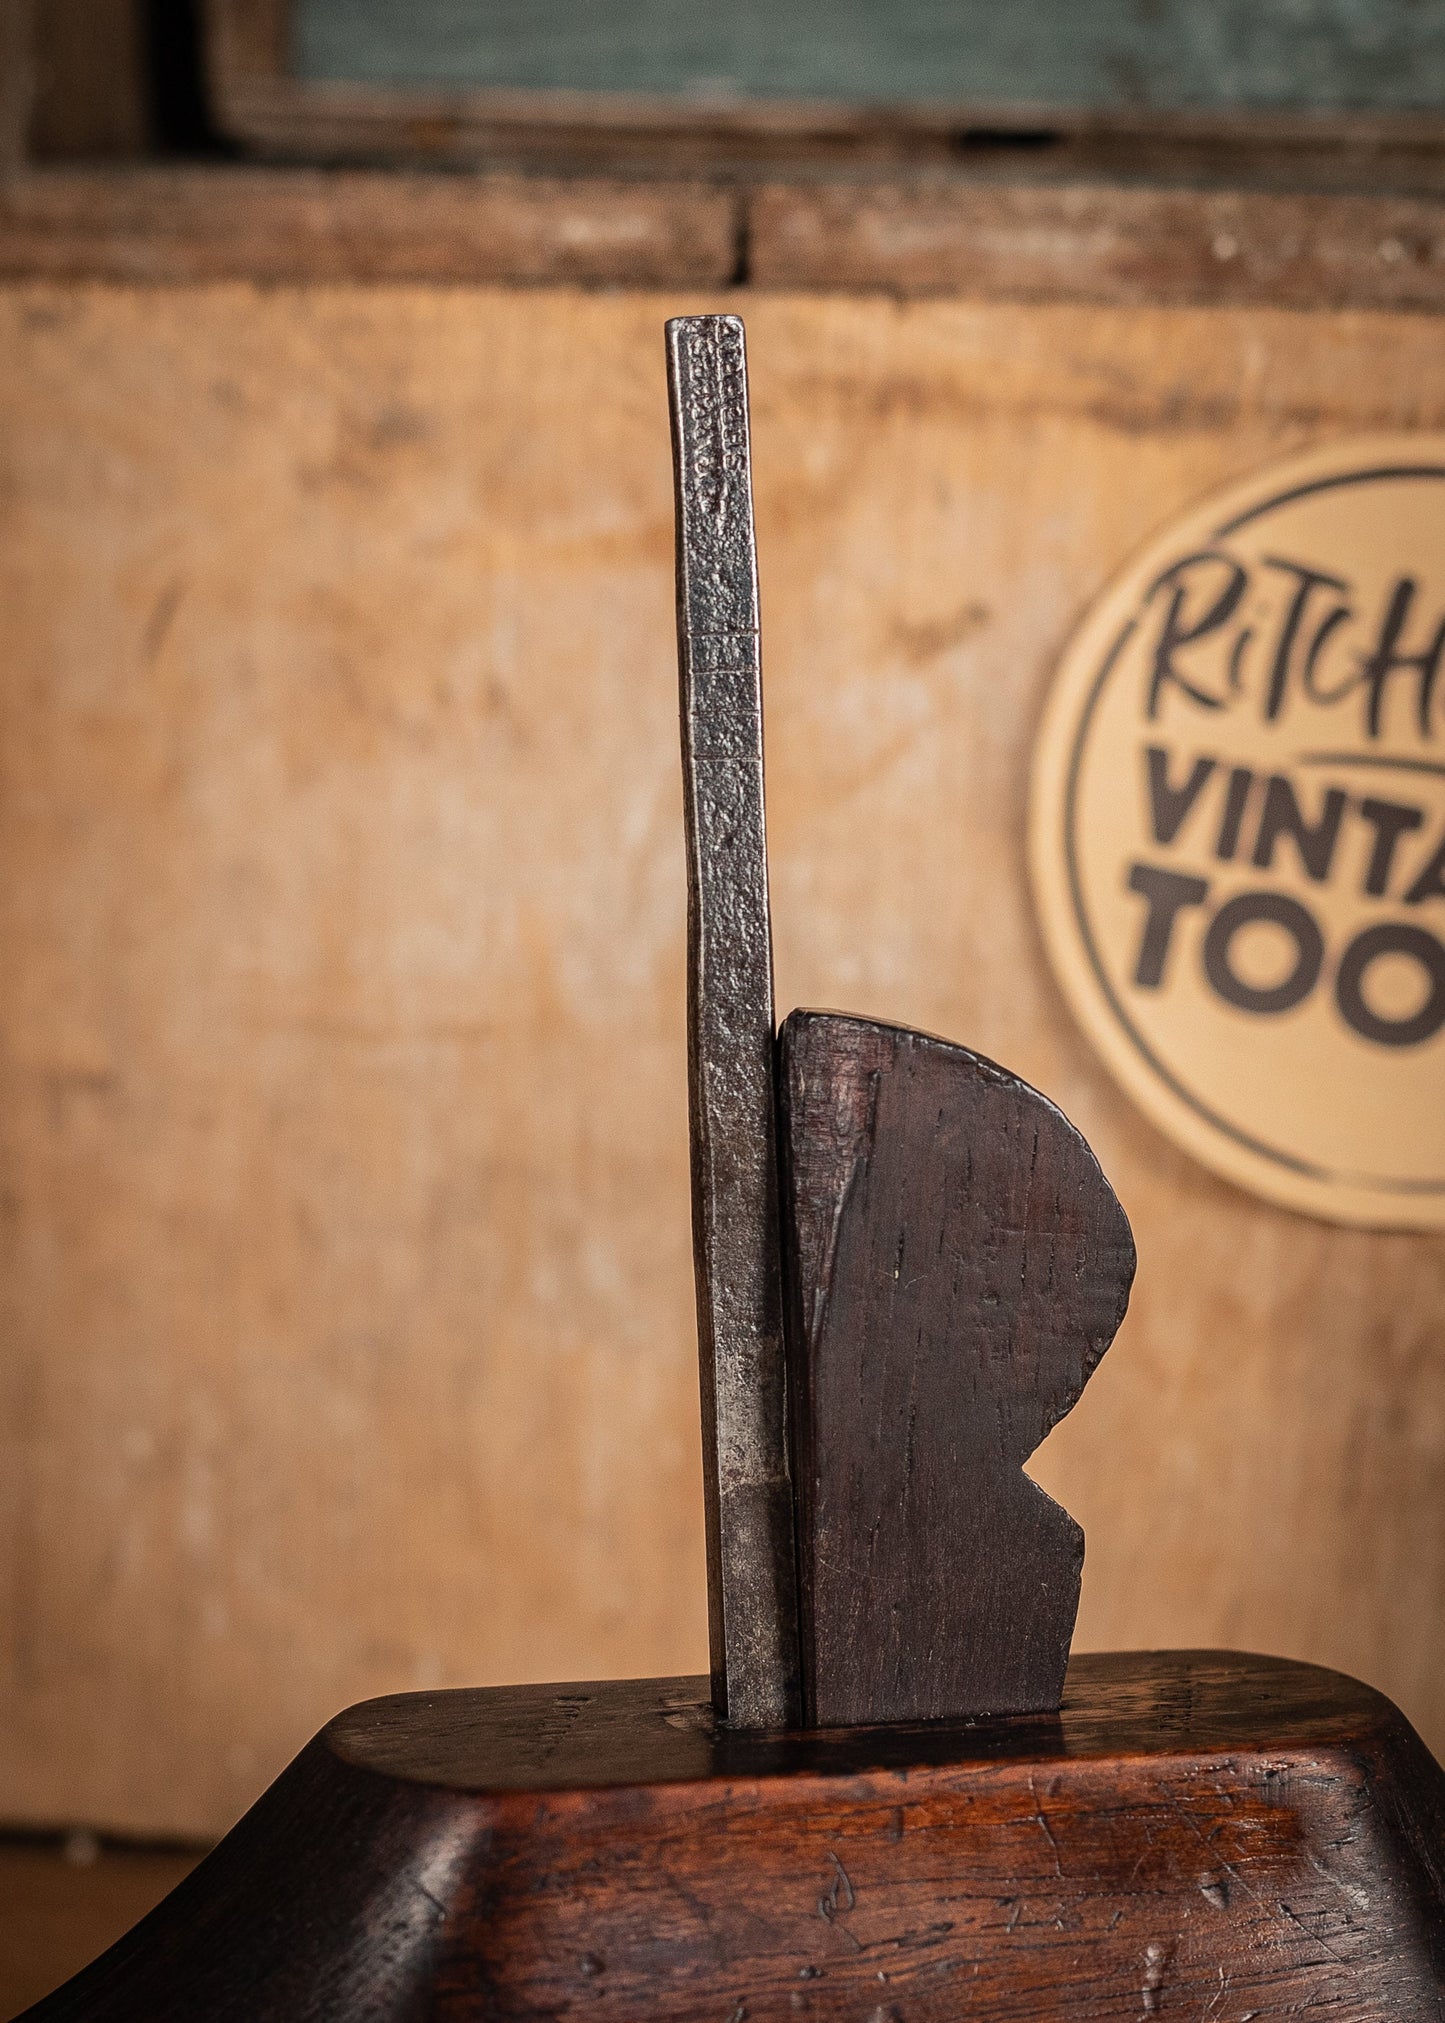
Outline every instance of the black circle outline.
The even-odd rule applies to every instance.
[[[1158,1056],[1128,1016],[1104,968],[1085,911],[1075,840],[1079,778],[1086,734],[1105,685],[1137,624],[1130,616],[1113,641],[1095,677],[1078,723],[1069,759],[1064,802],[1064,852],[1075,924],[1100,991],[1123,1032],[1155,1076],[1195,1115],[1237,1146],[1306,1179],[1387,1194],[1422,1196],[1445,1194],[1445,1178],[1426,1181],[1394,1180],[1325,1167],[1290,1154],[1237,1127],[1188,1089]],[[1445,480],[1445,464],[1385,465],[1310,481],[1288,488],[1214,528],[1211,539],[1222,539],[1276,508],[1315,493],[1365,482],[1424,479]]]

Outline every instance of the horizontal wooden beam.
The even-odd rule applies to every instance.
[[[749,275],[760,287],[886,291],[904,295],[960,293],[1019,299],[1065,298],[1126,303],[1176,301],[1424,309],[1445,307],[1445,197],[1113,185],[952,181],[765,187],[751,199]]]
[[[89,278],[156,284],[239,278],[300,282],[386,281],[602,285],[711,285],[728,281],[737,265],[738,203],[732,192],[710,185],[391,172],[149,167],[141,169],[33,169],[0,182],[0,277]]]
[[[1445,197],[946,176],[744,183],[238,167],[125,168],[22,171],[0,182],[0,277],[91,278],[157,284],[225,279],[718,287],[745,281],[768,289],[1109,302],[1206,302],[1424,310],[1445,309]]]

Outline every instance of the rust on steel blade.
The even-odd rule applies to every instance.
[[[670,321],[667,338],[677,511],[677,600],[689,898],[689,1068],[694,1238],[704,1445],[710,1630],[714,1699],[720,1717],[738,1727],[790,1726],[800,1710],[795,1545],[787,1434],[777,1171],[772,962],[765,841],[759,628],[743,325],[734,316],[699,316]]]

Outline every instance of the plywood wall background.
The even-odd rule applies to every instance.
[[[685,1151],[680,800],[675,740],[670,486],[660,324],[679,299],[556,292],[8,286],[0,307],[0,1816],[200,1833],[223,1828],[329,1711],[359,1695],[423,1685],[702,1668],[705,1638]],[[1247,1200],[1176,1153],[1117,1096],[1072,1026],[1044,969],[1023,878],[1023,811],[1029,746],[1051,664],[1085,600],[1163,516],[1275,454],[1367,426],[1445,425],[1445,350],[1427,318],[744,297],[753,362],[780,997],[912,1020],[995,1053],[1058,1099],[1092,1138],[1135,1224],[1143,1266],[1117,1347],[1036,1470],[1089,1527],[1082,1643],[1247,1645],[1334,1662],[1383,1686],[1445,1748],[1445,1241],[1339,1231]]]

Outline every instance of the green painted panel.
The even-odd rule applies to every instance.
[[[1440,0],[1022,0],[646,0],[296,0],[296,69],[305,78],[374,82],[831,99],[857,103],[911,101],[1072,107],[1405,109],[1445,107],[1445,4]]]

